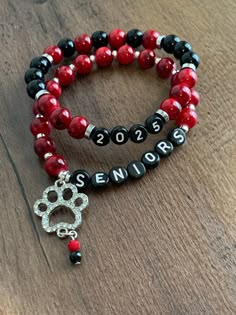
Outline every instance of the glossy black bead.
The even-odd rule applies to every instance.
[[[77,170],[73,172],[70,177],[70,183],[71,183],[77,187],[79,193],[85,190],[88,186],[90,182],[90,176],[88,172],[84,170]]]
[[[108,129],[104,128],[99,128],[95,127],[93,131],[91,137],[94,143],[99,146],[104,146],[108,144],[110,140],[110,134]]]
[[[139,161],[133,161],[129,163],[127,167],[128,174],[131,178],[135,179],[139,179],[143,177],[146,173],[146,169],[143,163]]]
[[[141,124],[137,124],[133,126],[132,126],[129,131],[129,135],[131,140],[132,141],[136,143],[141,143],[145,141],[148,135],[147,129],[142,125]]]
[[[93,187],[97,189],[100,188],[107,186],[109,182],[109,177],[106,173],[102,172],[96,172],[96,173],[92,175],[91,179],[91,183]]]
[[[167,137],[170,142],[175,146],[179,146],[184,144],[186,140],[186,135],[183,129],[179,128],[176,128],[169,132],[169,133]]]
[[[174,49],[177,43],[180,42],[179,36],[178,38],[176,35],[169,35],[165,37],[164,37],[162,41],[161,42],[161,48],[162,48],[168,53],[173,53],[174,51]]]
[[[164,125],[163,119],[159,116],[157,115],[153,115],[149,117],[148,117],[145,123],[147,129],[149,133],[154,134],[155,134],[159,133],[162,129]]]
[[[64,57],[68,57],[66,58],[73,56],[73,53],[74,55],[76,49],[75,46],[74,41],[68,38],[63,38],[65,39],[61,39],[58,43],[58,47],[62,50]]]
[[[180,59],[186,52],[192,51],[192,47],[191,44],[185,41],[180,41],[175,45],[174,50],[174,56],[176,59]]]
[[[167,140],[160,140],[160,141],[156,143],[155,147],[155,151],[161,156],[159,157],[166,157],[170,155],[173,151],[173,146],[171,142]]]
[[[199,55],[194,52],[190,51],[186,53],[181,57],[180,62],[181,66],[182,65],[186,63],[190,63],[195,65],[197,69],[200,63],[200,60]]]
[[[39,69],[35,68],[32,68],[28,69],[25,73],[25,79],[24,77],[26,84],[27,84],[32,81],[35,80],[39,80],[43,81],[44,80],[44,76],[43,72]]]
[[[137,29],[133,29],[131,30],[127,33],[127,37],[126,40],[127,44],[134,48],[136,48],[142,44],[143,34],[143,32]]]
[[[80,251],[73,251],[75,252],[71,252],[70,255],[70,259],[71,263],[76,264],[80,264],[81,262],[82,256]]]
[[[30,64],[30,68],[35,68],[39,69],[44,73],[42,74],[46,74],[49,70],[52,64],[51,63],[46,57],[42,56],[38,56],[38,57],[33,58]]]
[[[121,145],[127,142],[129,138],[129,133],[127,129],[125,127],[121,126],[116,126],[118,127],[114,127],[111,132],[111,139],[113,142],[114,143],[118,145]]]
[[[145,153],[144,153],[141,159],[142,163],[145,165],[146,169],[153,169],[159,165],[160,163],[160,158],[159,154],[154,151],[149,151]]]
[[[102,31],[97,31],[92,34],[92,40],[94,48],[97,49],[101,47],[104,47],[108,45],[108,36],[106,32]]]
[[[121,167],[115,167],[110,170],[109,175],[110,181],[115,184],[121,184],[127,181],[128,179],[128,173],[126,169],[127,168]]]
[[[40,80],[34,80],[29,83],[28,82],[27,88],[27,92],[30,98],[35,99],[36,94],[41,90],[44,90],[46,88],[44,82],[43,82]]]

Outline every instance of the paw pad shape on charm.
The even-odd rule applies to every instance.
[[[45,231],[49,233],[53,233],[62,228],[70,230],[75,230],[82,222],[82,216],[81,211],[85,209],[88,205],[88,196],[82,193],[78,193],[77,188],[73,184],[62,182],[57,181],[54,186],[48,187],[43,193],[42,199],[37,200],[34,205],[34,210],[35,214],[42,218],[42,226]],[[68,223],[64,222],[60,222],[50,227],[50,215],[60,207],[69,208],[75,216],[75,220],[73,224]],[[77,204],[78,199],[83,202],[78,205]],[[69,199],[65,194],[69,195]],[[53,199],[49,197],[53,195]]]

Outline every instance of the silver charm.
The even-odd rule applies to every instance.
[[[35,214],[42,218],[42,228],[48,233],[58,232],[56,233],[60,238],[60,231],[74,231],[82,222],[82,216],[81,211],[85,209],[88,205],[88,196],[82,193],[78,193],[76,186],[61,180],[57,180],[54,185],[49,187],[43,192],[42,198],[36,201],[33,206]],[[71,224],[64,222],[60,222],[50,227],[50,215],[60,207],[65,207],[70,209],[73,213],[75,217],[75,220],[73,224]],[[66,198],[64,195],[70,193],[70,198]],[[78,200],[81,201],[80,205],[76,205]],[[53,199],[49,197],[53,194]]]

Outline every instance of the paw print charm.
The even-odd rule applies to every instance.
[[[51,233],[56,232],[62,229],[71,230],[75,230],[82,222],[82,216],[81,211],[85,209],[88,205],[88,196],[82,193],[78,193],[76,186],[69,183],[59,181],[56,181],[54,186],[48,187],[43,193],[42,199],[37,200],[33,206],[35,214],[42,218],[42,227],[47,233]],[[63,207],[71,210],[74,215],[75,219],[74,223],[70,224],[65,222],[60,222],[50,227],[50,217],[52,213],[62,207]],[[80,204],[78,203],[80,200]]]

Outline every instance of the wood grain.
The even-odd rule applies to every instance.
[[[1,56],[0,61],[0,172],[1,176],[0,203],[1,212],[0,227],[0,315],[55,314],[106,315],[125,314],[164,315],[236,314],[236,188],[236,128],[235,85],[236,77],[235,54],[236,4],[234,0],[150,1],[91,1],[79,0],[65,1],[27,0],[21,1],[1,0],[0,19]],[[32,103],[26,95],[23,75],[32,57],[41,53],[43,48],[65,36],[72,37],[81,32],[91,33],[97,29],[111,30],[118,27],[128,30],[136,26],[143,30],[154,28],[165,34],[175,33],[192,43],[202,60],[198,88],[202,96],[202,101],[199,107],[199,124],[189,135],[187,145],[180,149],[158,169],[149,173],[142,181],[129,183],[119,188],[112,187],[100,193],[90,192],[90,209],[85,213],[83,226],[78,233],[83,247],[83,264],[78,268],[72,268],[68,261],[66,242],[47,235],[41,229],[40,221],[32,214],[32,203],[50,183],[32,149],[33,139],[28,129],[32,116],[31,109]],[[77,80],[71,88],[66,90],[62,98],[62,104],[71,108],[74,114],[81,113],[97,124],[111,127],[121,123],[125,125],[143,121],[147,115],[155,110],[157,105],[167,94],[168,84],[158,79],[153,71],[142,72],[135,66],[124,68],[115,66],[92,74],[88,77]],[[142,152],[153,147],[157,137],[150,137],[145,144],[136,146],[129,143],[122,148],[111,145],[101,149],[87,141],[76,142],[64,132],[55,134],[58,151],[66,156],[72,169],[107,170],[114,165],[127,165],[129,160],[139,158]]]

